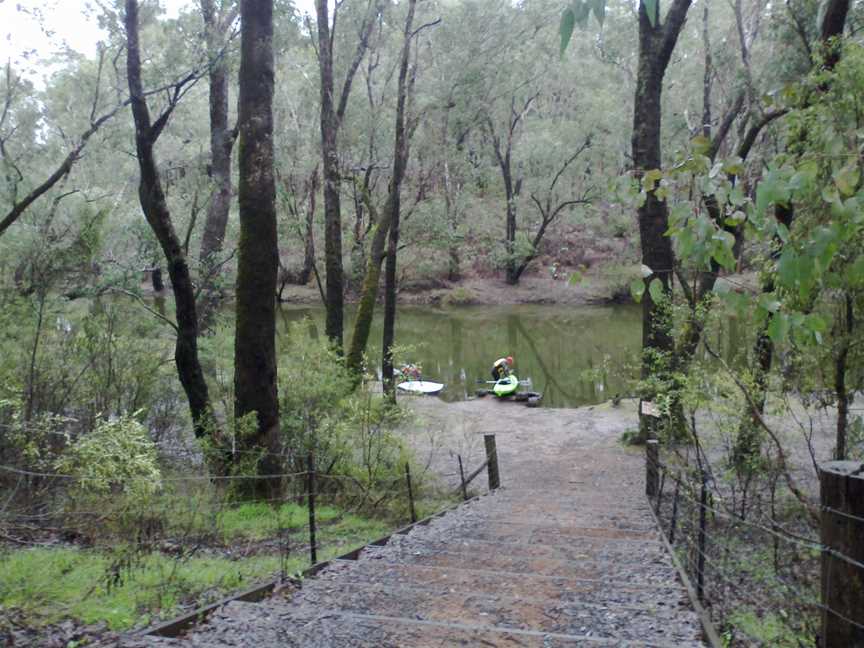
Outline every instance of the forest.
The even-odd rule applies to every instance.
[[[101,0],[82,8],[102,34],[89,53],[73,50],[43,24],[44,43],[8,57],[0,74],[0,636],[13,645],[86,645],[190,610],[270,576],[297,573],[317,559],[334,557],[463,499],[451,476],[456,455],[466,474],[490,459],[477,436],[447,447],[463,421],[431,426],[397,387],[408,364],[447,378],[446,402],[469,400],[497,357],[516,354],[516,368],[534,375],[562,422],[578,406],[608,406],[622,418],[621,452],[660,440],[663,476],[655,510],[686,570],[707,589],[699,594],[726,645],[815,646],[831,597],[820,589],[820,463],[835,460],[864,461],[864,424],[859,403],[864,385],[864,120],[864,4],[851,0],[315,0],[306,4],[283,0]],[[7,9],[39,24],[52,3],[32,0]],[[713,534],[703,545],[706,509]],[[864,573],[848,587],[864,593]]]

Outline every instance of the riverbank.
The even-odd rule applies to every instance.
[[[629,292],[629,282],[638,275],[638,267],[624,268],[619,266],[607,272],[596,272],[591,274],[543,275],[523,277],[516,286],[508,285],[502,278],[477,276],[454,282],[442,280],[407,281],[399,288],[399,303],[407,305],[435,305],[446,306],[469,305],[507,305],[530,304],[584,305],[632,302]],[[306,305],[321,304],[321,296],[314,282],[304,286],[286,285],[282,293],[283,303]],[[345,300],[350,303],[357,301],[356,293],[348,292]]]
[[[609,265],[584,272],[572,271],[524,276],[516,286],[507,284],[502,277],[473,276],[456,282],[435,279],[406,281],[400,285],[398,300],[401,305],[458,306],[511,305],[563,305],[572,306],[633,303],[629,284],[641,275],[639,265]],[[282,293],[283,304],[318,305],[323,302],[315,281],[305,286],[286,285]],[[756,273],[748,272],[720,279],[727,282],[733,291],[755,288],[758,284]],[[346,303],[357,302],[357,294],[347,291]]]

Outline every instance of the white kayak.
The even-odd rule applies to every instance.
[[[445,385],[441,383],[419,380],[411,380],[402,382],[397,385],[397,388],[401,390],[414,393],[435,394],[441,391]]]

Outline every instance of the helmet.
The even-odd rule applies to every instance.
[[[508,364],[512,365],[513,363],[513,357],[511,356],[507,356],[506,360]]]

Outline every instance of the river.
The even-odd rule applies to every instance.
[[[402,359],[422,366],[422,378],[445,383],[442,399],[449,401],[463,400],[474,395],[480,380],[489,380],[492,362],[501,356],[513,355],[516,373],[521,379],[530,378],[533,386],[525,388],[543,393],[543,405],[547,407],[573,407],[601,402],[627,390],[627,377],[636,375],[641,335],[641,308],[630,305],[602,306],[565,306],[510,305],[446,308],[420,307],[400,307],[396,322],[396,342],[401,347],[409,347]],[[283,306],[280,311],[281,324],[309,318],[311,335],[323,335],[324,307],[299,307]],[[381,331],[381,313],[379,308],[370,335],[368,357],[380,365]],[[346,310],[346,341],[350,336],[354,311]]]

